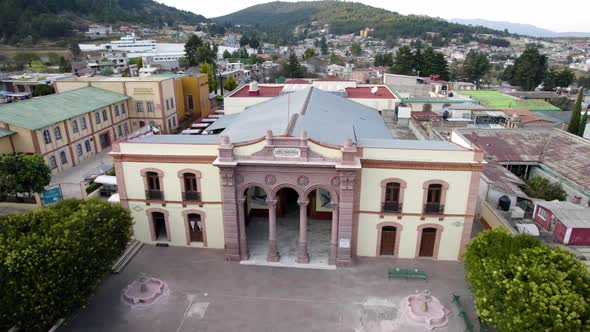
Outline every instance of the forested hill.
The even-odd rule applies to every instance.
[[[0,0],[0,41],[7,43],[15,43],[24,38],[31,35],[33,39],[44,38],[59,38],[65,36],[73,29],[82,28],[88,23],[106,23],[139,24],[154,26],[161,26],[165,23],[171,25],[179,23],[196,24],[207,20],[203,16],[164,5],[151,0]]]
[[[255,26],[268,32],[270,30],[279,33],[285,33],[292,32],[297,25],[309,25],[315,22],[322,25],[329,24],[329,32],[337,34],[355,33],[366,27],[375,29],[373,36],[384,39],[398,37],[414,37],[423,35],[428,32],[439,32],[443,38],[460,33],[472,34],[477,33],[484,33],[500,35],[499,31],[481,27],[474,27],[448,22],[444,20],[427,16],[405,15],[359,3],[328,0],[325,1],[273,2],[253,6],[228,15],[214,18],[214,22]]]

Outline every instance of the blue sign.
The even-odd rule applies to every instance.
[[[59,187],[54,188],[43,191],[43,204],[46,205],[50,204],[55,203],[63,199],[61,191]]]

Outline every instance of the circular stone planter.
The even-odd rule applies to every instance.
[[[432,296],[428,290],[424,290],[419,293],[406,297],[402,300],[401,309],[404,314],[410,322],[416,325],[422,326],[430,330],[437,328],[446,326],[448,323],[448,316],[450,312],[446,309],[436,297]]]
[[[123,292],[123,301],[130,305],[147,304],[152,304],[163,295],[167,285],[161,280],[157,278],[141,276],[131,283]]]

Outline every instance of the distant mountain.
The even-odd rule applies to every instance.
[[[0,41],[15,43],[31,35],[33,39],[44,38],[60,38],[66,35],[73,29],[82,28],[89,23],[107,23],[140,24],[154,26],[161,26],[165,23],[172,25],[179,23],[194,24],[206,21],[203,16],[164,5],[152,0],[0,0]]]
[[[296,26],[312,27],[310,25],[323,26],[329,23],[329,32],[337,34],[357,33],[365,27],[373,29],[372,35],[381,38],[404,37],[411,37],[424,35],[428,32],[438,32],[442,35],[448,36],[458,33],[474,33],[479,32],[496,34],[500,32],[488,28],[480,27],[472,27],[448,22],[442,19],[425,16],[405,15],[355,2],[326,0],[328,1],[272,2],[252,6],[234,13],[211,19],[216,22],[256,27],[270,33],[291,33]]]
[[[501,21],[493,21],[481,19],[462,19],[456,18],[448,20],[451,22],[467,25],[480,26],[498,30],[502,30],[506,29],[511,33],[536,37],[590,37],[590,32],[556,32],[528,24],[523,24]]]

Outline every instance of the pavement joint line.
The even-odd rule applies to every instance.
[[[190,309],[194,300],[194,296],[189,296],[189,302],[187,306],[183,315],[183,317],[176,331],[176,332],[180,332],[184,324],[185,319],[186,320],[188,312]]]
[[[235,298],[255,300],[273,300],[277,301],[298,302],[311,302],[315,303],[338,304],[346,304],[363,305],[363,302],[359,302],[351,301],[353,302],[333,301],[306,299],[283,298],[267,297],[246,296],[238,295],[218,294],[214,295],[209,292],[207,297],[220,297]]]

